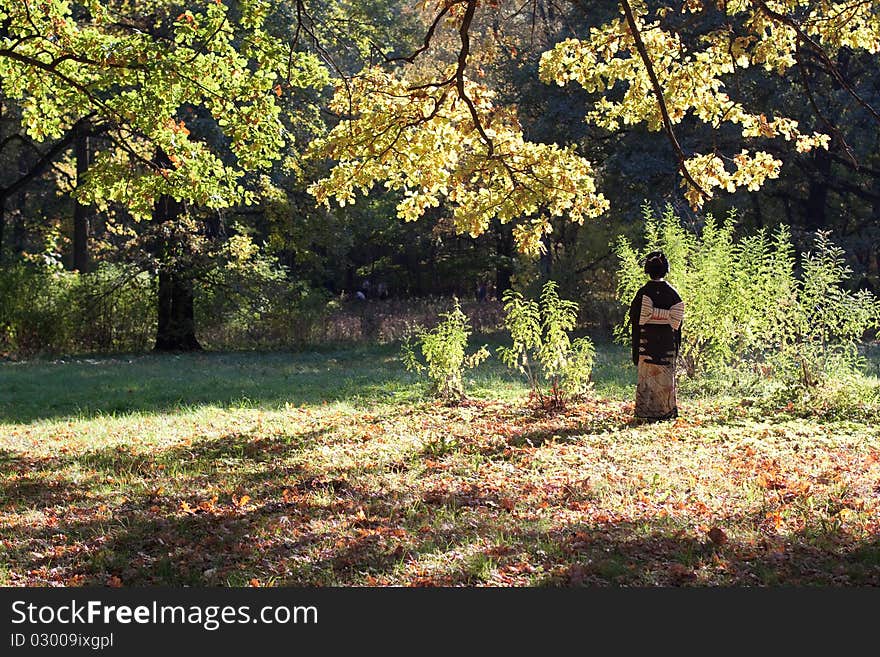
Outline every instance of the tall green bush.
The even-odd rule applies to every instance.
[[[84,274],[66,271],[55,265],[18,262],[8,264],[0,270],[0,351],[11,356],[29,356],[37,354],[125,351],[146,349],[154,335],[155,291],[152,277],[131,267],[102,263],[95,272]]]
[[[618,300],[627,306],[646,279],[641,265],[647,252],[662,249],[670,261],[669,282],[680,292],[686,307],[681,353],[688,375],[699,376],[731,369],[744,370],[788,385],[811,388],[831,377],[853,372],[860,364],[858,346],[866,332],[880,325],[880,301],[867,291],[851,292],[844,287],[851,274],[842,249],[831,242],[825,232],[816,234],[813,248],[797,259],[788,228],[781,225],[772,235],[763,230],[742,238],[736,237],[734,212],[720,222],[709,214],[700,233],[684,228],[670,207],[660,216],[645,208],[645,246],[640,250],[622,236],[615,247],[620,264],[618,276]],[[616,330],[619,339],[628,340],[629,330],[626,322]]]
[[[402,358],[405,366],[408,370],[420,373],[426,373],[431,385],[431,391],[442,399],[455,402],[464,396],[464,386],[463,375],[466,370],[475,367],[490,355],[485,346],[473,353],[467,355],[467,346],[471,331],[470,323],[460,306],[459,301],[455,299],[453,307],[449,312],[440,314],[441,321],[433,330],[427,330],[422,327],[416,327],[411,335],[402,344]],[[417,349],[421,352],[421,359],[417,353]]]
[[[154,279],[151,274],[131,266],[103,262],[95,271],[85,274],[68,273],[72,284],[67,298],[68,318],[73,336],[73,350],[83,352],[107,352],[140,351],[151,347],[155,338],[156,292]]]
[[[210,269],[197,281],[195,302],[196,324],[201,342],[209,349],[270,348],[297,346],[308,342],[312,336],[313,326],[326,311],[328,296],[324,291],[311,288],[305,281],[291,279],[286,268],[272,255],[256,244],[247,234],[236,234],[229,238]]]
[[[0,346],[5,355],[30,355],[44,350],[47,345],[65,345],[70,343],[71,322],[64,319],[67,310],[65,301],[72,278],[61,269],[23,262],[6,265],[0,272]]]
[[[507,366],[520,372],[527,378],[533,395],[542,403],[557,407],[564,406],[566,399],[583,395],[590,389],[592,368],[595,352],[592,342],[586,337],[572,340],[569,334],[576,327],[578,310],[577,302],[559,298],[557,282],[547,281],[538,300],[524,298],[519,292],[508,290],[503,296],[505,312],[505,324],[511,335],[512,345],[498,349],[499,357]]]

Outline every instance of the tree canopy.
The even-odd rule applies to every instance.
[[[698,1],[649,3],[626,0],[616,4],[617,17],[586,28],[582,37],[561,40],[541,57],[540,74],[542,81],[562,85],[575,81],[594,96],[585,113],[587,121],[611,132],[623,126],[644,124],[648,130],[665,132],[678,165],[686,199],[698,209],[719,190],[758,189],[768,180],[779,176],[782,160],[760,144],[776,138],[791,142],[798,153],[828,147],[837,126],[825,116],[826,131],[803,130],[797,120],[776,112],[772,102],[753,108],[735,92],[737,74],[754,68],[791,84],[790,72],[808,57],[874,119],[880,118],[875,108],[843,77],[835,60],[843,50],[860,50],[875,55],[880,49],[880,14],[874,2],[736,1],[719,3]],[[481,19],[494,25],[523,19],[525,5],[474,0],[444,0],[421,3],[433,15],[422,46],[408,56],[386,57],[386,70],[368,69],[351,84],[339,86],[333,108],[344,118],[321,145],[324,153],[338,162],[330,175],[311,188],[320,201],[352,202],[355,189],[365,190],[378,181],[405,194],[397,209],[402,218],[414,219],[443,199],[453,205],[457,227],[474,235],[484,230],[493,216],[506,223],[516,217],[530,218],[516,229],[519,245],[532,253],[542,249],[540,239],[552,229],[546,217],[564,214],[579,222],[602,212],[608,204],[596,186],[590,163],[566,146],[535,144],[523,139],[509,108],[492,103],[493,91],[477,81],[485,55],[472,51],[472,38]],[[717,129],[734,124],[740,132],[742,147],[738,152],[688,150],[679,139],[679,128],[697,121]],[[444,46],[433,46],[444,31],[457,33],[459,44],[448,67],[423,64],[432,55],[442,63]],[[576,2],[557,10],[577,14]]]
[[[103,136],[106,146],[95,158],[86,183],[79,191],[85,200],[101,204],[112,201],[125,204],[128,211],[138,217],[149,216],[157,199],[163,194],[204,207],[221,208],[252,200],[252,192],[240,184],[247,172],[267,168],[293,140],[282,118],[282,96],[324,84],[328,74],[315,55],[298,51],[290,40],[271,35],[266,24],[271,5],[261,0],[187,2],[185,7],[169,0],[71,2],[67,0],[29,1],[5,0],[0,7],[0,75],[4,95],[21,104],[21,120],[29,136],[39,141],[56,139],[85,119]],[[191,122],[208,116],[217,132],[193,133]]]

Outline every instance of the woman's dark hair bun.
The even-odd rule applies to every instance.
[[[662,251],[655,251],[647,254],[645,261],[644,268],[647,275],[653,279],[658,279],[663,277],[669,272],[669,263]]]

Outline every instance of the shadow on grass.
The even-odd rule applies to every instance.
[[[33,461],[0,452],[0,464],[18,475],[2,489],[2,506],[17,504],[43,516],[38,523],[25,519],[5,532],[0,551],[6,572],[15,574],[12,584],[159,585],[243,585],[252,579],[286,585],[346,585],[390,581],[420,585],[465,586],[512,583],[536,586],[626,585],[880,585],[880,537],[857,538],[842,529],[815,521],[796,533],[757,532],[751,540],[715,540],[685,532],[665,517],[622,522],[602,520],[542,521],[515,512],[511,502],[487,487],[464,485],[451,490],[429,491],[408,488],[385,492],[364,488],[358,478],[333,478],[304,466],[275,463],[320,439],[320,433],[307,432],[295,435],[264,438],[236,434],[207,439],[191,446],[176,446],[150,457],[111,450]],[[169,497],[134,486],[122,503],[101,512],[99,485],[109,475],[152,473],[151,487],[166,475],[155,475],[176,462],[179,471],[168,474],[179,492]],[[205,499],[215,469],[233,460],[246,464],[216,499]],[[717,522],[758,527],[765,517],[758,511],[754,516],[730,515]],[[38,481],[55,481],[57,486],[47,495],[38,491]],[[369,467],[378,472],[396,464],[380,460]],[[256,501],[241,502],[245,491]]]
[[[37,578],[57,576],[67,584],[103,585],[117,578],[125,585],[243,585],[251,579],[291,586],[348,585],[401,578],[400,568],[409,569],[403,580],[415,585],[458,586],[504,583],[505,573],[516,574],[527,568],[529,579],[515,582],[532,586],[681,585],[880,585],[880,539],[856,540],[844,532],[810,528],[798,533],[753,544],[730,541],[721,546],[690,536],[673,535],[665,525],[620,523],[597,526],[585,523],[543,531],[527,522],[500,521],[488,507],[475,507],[473,514],[461,514],[463,522],[423,531],[413,524],[386,525],[389,519],[366,520],[347,517],[346,528],[334,537],[309,528],[319,509],[294,501],[266,505],[244,512],[201,513],[159,517],[132,512],[121,521],[63,521],[53,530],[24,529],[22,548],[5,551],[6,568]],[[417,564],[439,556],[446,564],[434,570]],[[505,529],[503,543],[487,546],[501,526]],[[58,544],[59,532],[72,541]]]
[[[212,475],[245,465],[247,473],[236,477],[242,488],[257,487],[264,482],[282,479],[288,476],[303,476],[303,471],[278,462],[291,454],[309,448],[318,440],[336,428],[331,424],[319,429],[305,432],[264,436],[241,433],[229,434],[178,445],[150,454],[131,450],[121,445],[70,455],[30,458],[0,449],[0,465],[8,476],[0,486],[0,505],[18,505],[41,509],[66,505],[75,505],[92,497],[88,491],[121,477],[151,477],[153,482],[161,484],[163,478],[178,486],[182,480],[198,480],[203,485]],[[155,494],[141,494],[142,499],[155,500]]]

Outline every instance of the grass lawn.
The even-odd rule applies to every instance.
[[[631,421],[634,374],[623,349],[603,346],[597,359],[595,399],[551,415],[527,407],[524,385],[495,366],[482,367],[470,380],[470,400],[457,408],[423,400],[419,383],[403,371],[393,346],[294,353],[247,353],[86,358],[0,364],[0,585],[595,585],[675,585],[880,584],[880,406],[873,402],[851,413],[801,416],[790,408],[770,409],[752,399],[680,395],[681,420],[639,427]]]

